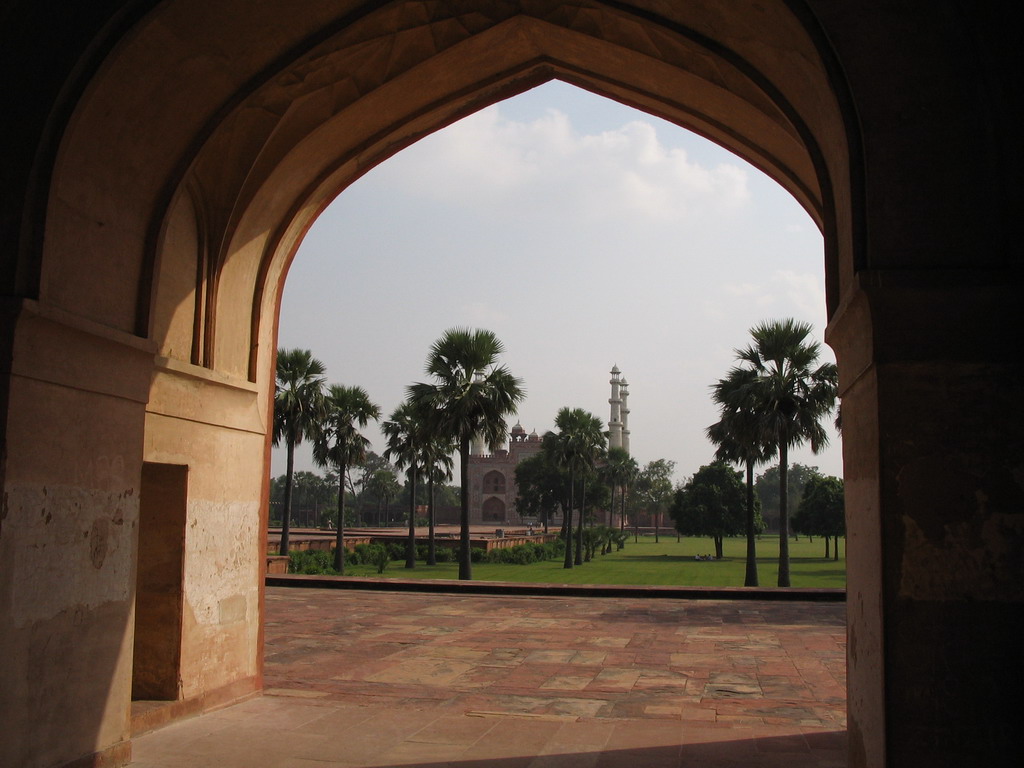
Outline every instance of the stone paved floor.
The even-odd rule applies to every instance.
[[[817,768],[846,766],[844,604],[446,595],[268,588],[265,695],[241,704],[174,724],[133,740],[135,768],[231,767],[260,768],[315,768],[375,766],[523,768],[731,766]]]

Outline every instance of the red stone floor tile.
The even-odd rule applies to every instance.
[[[647,767],[843,768],[845,764],[845,612],[842,604],[662,600],[627,598],[506,597],[268,588],[266,594],[265,696],[220,711],[172,724],[133,740],[135,767],[351,768],[414,765],[424,768],[590,768]]]

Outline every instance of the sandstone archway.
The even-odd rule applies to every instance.
[[[24,98],[27,160],[15,159],[3,206],[4,287],[13,298],[5,317],[3,556],[18,559],[2,578],[10,631],[3,636],[4,757],[24,765],[62,764],[95,752],[115,762],[127,753],[137,526],[143,462],[188,468],[181,583],[179,697],[200,707],[236,699],[260,687],[260,581],[275,323],[283,280],[302,234],[328,201],[377,162],[466,113],[555,77],[693,128],[741,155],[789,189],[824,231],[830,334],[843,374],[846,473],[849,504],[851,745],[854,765],[910,764],[928,753],[935,764],[983,749],[997,756],[1011,729],[981,721],[977,680],[990,692],[1002,673],[998,652],[966,660],[958,647],[1007,635],[1020,617],[1019,554],[1020,419],[1010,384],[1018,367],[1001,361],[1020,278],[1000,185],[967,183],[973,169],[1004,179],[993,158],[1019,162],[1002,122],[991,116],[982,97],[1003,94],[999,62],[1008,56],[1000,18],[928,16],[867,4],[853,19],[824,2],[617,2],[613,0],[308,2],[298,14],[288,2],[112,1],[84,8],[54,29],[49,6],[15,2],[10,17],[30,31],[9,49],[40,71],[38,94],[13,89],[12,104]],[[940,39],[971,64],[955,71],[933,48]],[[951,141],[964,149],[940,170],[929,156]],[[23,555],[36,550],[66,564],[73,576]],[[875,36],[894,22],[903,27],[897,43]],[[917,653],[921,627],[928,627],[932,654]],[[933,697],[928,685],[941,672],[946,693]]]

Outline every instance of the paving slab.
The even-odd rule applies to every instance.
[[[214,712],[176,722],[133,739],[134,768],[237,767],[253,768],[417,766],[421,768],[541,768],[545,766],[657,766],[841,768],[846,765],[845,607],[842,603],[671,599],[661,598],[439,594],[269,587],[266,594],[265,687],[263,696]]]

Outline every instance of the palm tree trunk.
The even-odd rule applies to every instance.
[[[638,544],[639,520],[639,514],[634,519],[634,542]]]
[[[340,465],[339,469],[338,512],[338,520],[336,534],[336,546],[335,551],[334,566],[340,575],[344,575],[345,556],[344,539],[344,524],[345,510],[344,487],[345,467]]]
[[[584,528],[586,487],[586,480],[584,476],[581,485],[581,501],[580,514],[577,535],[576,549],[574,559],[575,565],[582,565],[584,561]]]
[[[416,504],[416,489],[417,473],[415,463],[410,467],[409,474],[410,495],[409,510],[409,528],[406,551],[406,559],[405,568],[410,569],[415,569],[416,549],[415,518]]]
[[[570,472],[570,487],[569,504],[565,512],[564,518],[565,538],[565,553],[564,568],[569,569],[573,568],[573,527],[572,522],[573,518],[574,496],[574,477]]]
[[[780,435],[779,446],[780,465],[779,480],[780,484],[779,557],[778,587],[790,587],[790,580],[788,508],[788,446],[785,436]]]
[[[436,565],[435,524],[435,499],[434,478],[432,472],[428,480],[429,491],[428,512],[428,565]]]
[[[290,521],[292,498],[294,466],[294,440],[288,437],[286,448],[286,476],[285,491],[282,518],[282,522],[279,555],[288,556],[290,544]]]
[[[746,559],[745,586],[759,586],[756,555],[754,508],[754,481],[753,477],[754,471],[753,461],[747,460],[746,465],[746,536],[747,540],[746,553]]]
[[[621,511],[620,518],[620,532],[624,534],[625,530],[626,508],[626,484],[623,484],[621,491],[620,507]]]
[[[460,500],[460,539],[459,580],[472,580],[469,504],[469,458],[470,442],[468,438],[461,438],[460,443],[460,465],[461,477]]]

